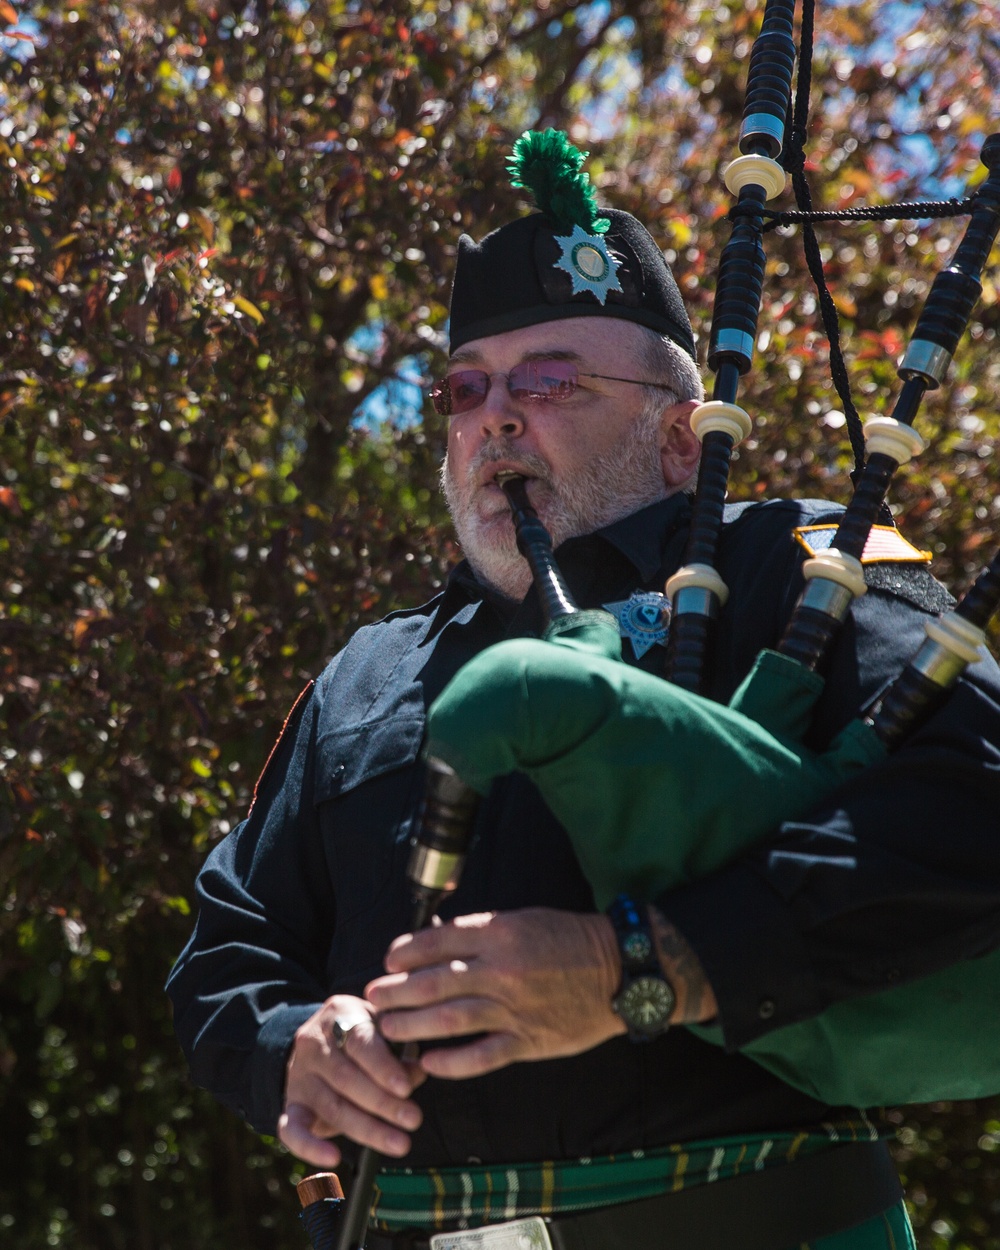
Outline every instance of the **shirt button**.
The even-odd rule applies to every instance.
[[[766,1020],[772,1018],[775,1012],[775,1003],[769,999],[765,999],[760,1002],[758,1009],[759,1018]]]

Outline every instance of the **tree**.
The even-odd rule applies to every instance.
[[[0,1185],[0,1225],[13,1246],[297,1245],[287,1159],[219,1113],[187,1085],[159,987],[189,928],[195,866],[247,807],[255,776],[296,692],[358,624],[428,595],[455,553],[435,485],[444,432],[432,414],[414,414],[412,381],[441,369],[450,266],[461,228],[480,235],[518,210],[503,169],[511,141],[527,125],[561,125],[593,153],[589,166],[606,201],[640,214],[667,248],[696,321],[706,327],[729,199],[716,172],[735,152],[745,68],[761,5],[452,1],[368,5],[361,0],[74,2],[0,7],[7,57],[0,67],[0,218],[5,246],[0,260],[0,556],[0,881],[0,1072],[7,1139],[25,1143]],[[988,4],[929,5],[925,10],[848,3],[821,18],[808,154],[818,207],[958,191],[975,178],[999,54]],[[758,426],[738,465],[733,492],[846,494],[846,457],[796,230],[771,234],[759,367],[744,390]],[[895,495],[907,536],[936,550],[943,575],[959,587],[992,548],[989,523],[1000,511],[990,464],[996,445],[996,291],[990,276],[954,381],[926,406],[932,449]],[[848,336],[849,366],[866,409],[884,411],[896,386],[891,364],[959,226],[892,224],[822,230],[826,267]],[[995,1106],[906,1114],[903,1156],[927,1246],[999,1246],[988,1211],[997,1194]]]

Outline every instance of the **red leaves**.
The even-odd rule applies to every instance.
[[[179,308],[179,298],[176,292],[171,288],[161,287],[157,302],[157,316],[160,326],[168,330],[175,324]]]
[[[0,486],[0,505],[4,506],[14,515],[20,517],[24,513],[19,499],[14,489],[10,486]]]
[[[108,288],[107,282],[99,280],[87,293],[83,300],[82,318],[84,325],[89,326],[95,321],[105,302]]]
[[[891,326],[882,332],[862,331],[855,335],[856,343],[854,358],[858,361],[895,360],[902,352],[905,346],[903,337],[897,327]]]

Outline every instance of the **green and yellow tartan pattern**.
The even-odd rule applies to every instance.
[[[807,1130],[712,1139],[569,1161],[419,1169],[384,1168],[378,1173],[371,1218],[374,1226],[386,1232],[406,1227],[438,1229],[509,1221],[526,1216],[579,1211],[658,1196],[780,1165],[846,1142],[876,1140],[880,1130],[866,1118],[819,1125]]]

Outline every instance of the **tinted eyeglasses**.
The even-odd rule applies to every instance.
[[[472,411],[484,403],[495,377],[505,377],[511,397],[520,402],[538,403],[567,401],[574,393],[581,378],[595,378],[671,390],[666,384],[593,373],[581,373],[572,361],[537,359],[518,364],[507,374],[491,374],[479,369],[458,370],[435,382],[429,393],[436,412],[443,416],[452,416]]]

